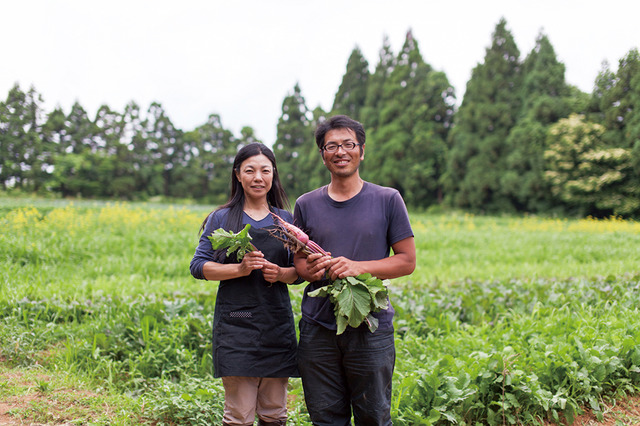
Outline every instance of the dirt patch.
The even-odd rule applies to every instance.
[[[576,426],[589,426],[594,425],[607,426],[636,425],[640,425],[640,396],[635,396],[624,400],[620,400],[612,403],[604,404],[604,412],[603,420],[599,421],[594,413],[590,410],[585,410],[585,413],[577,418],[573,425]]]
[[[98,395],[84,391],[65,389],[66,390],[57,390],[52,394],[37,393],[21,396],[10,397],[7,401],[0,403],[0,426],[11,425],[64,425],[71,421],[83,418],[90,420],[97,415],[91,411],[88,402]]]
[[[19,425],[66,425],[70,421],[85,417],[91,419],[91,409],[87,403],[99,395],[83,390],[64,388],[53,389],[48,386],[52,378],[45,374],[29,375],[28,377],[23,372],[15,370],[0,371],[0,384],[6,387],[5,392],[9,390],[14,394],[3,398],[0,404],[0,426]]]
[[[603,403],[603,411],[602,420],[599,420],[597,415],[590,408],[584,408],[584,413],[575,418],[571,426],[624,426],[622,425],[635,426],[640,425],[640,396],[632,396],[616,401],[607,403]],[[553,425],[556,423],[545,422],[545,425]]]
[[[71,425],[71,421],[83,418],[88,421],[99,416],[89,402],[100,397],[98,394],[83,390],[68,388],[55,389],[47,387],[51,377],[44,374],[26,377],[24,373],[18,370],[0,370],[0,393],[2,390],[1,386],[9,386],[15,389],[25,389],[22,394],[4,398],[0,403],[0,426],[28,425],[33,426],[64,425]],[[577,417],[572,426],[605,426],[640,425],[640,396],[634,396],[618,401],[604,404],[604,413],[603,420],[599,421],[596,415],[589,409],[585,409],[585,413]],[[100,414],[104,415],[110,411],[110,407],[104,405]],[[293,394],[289,396],[290,400],[294,398]]]

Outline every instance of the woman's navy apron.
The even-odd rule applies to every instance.
[[[221,281],[216,298],[213,325],[213,360],[215,377],[232,376],[263,377],[297,377],[296,354],[297,345],[295,327],[287,284],[280,282],[270,283],[265,280],[261,270],[253,270],[249,276]],[[250,228],[252,243],[262,252],[267,260],[284,267],[291,266],[290,256],[283,243],[269,234],[269,229],[274,229],[273,225],[262,229]]]

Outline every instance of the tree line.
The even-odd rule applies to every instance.
[[[621,58],[615,72],[604,62],[590,95],[565,82],[565,66],[558,60],[549,38],[540,32],[533,49],[523,59],[504,18],[496,25],[482,62],[473,69],[460,105],[456,108],[456,94],[445,73],[435,69],[424,60],[412,32],[408,31],[401,51],[395,54],[385,36],[374,71],[356,46],[346,63],[346,69],[330,110],[308,107],[298,83],[284,99],[273,146],[284,187],[292,198],[328,182],[329,178],[312,136],[318,122],[334,114],[346,114],[362,122],[368,132],[362,172],[364,179],[398,189],[411,208],[456,208],[485,213],[528,213],[640,217],[640,56],[636,47]],[[175,127],[158,102],[143,110],[133,101],[120,113],[103,104],[92,119],[78,102],[67,115],[58,107],[46,114],[41,95],[33,88],[25,92],[16,84],[0,107],[0,184],[5,191],[53,193],[66,197],[145,199],[155,196],[192,199],[213,204],[225,201],[229,188],[230,166],[239,147],[257,140],[251,127],[242,128],[239,136],[224,128],[220,115],[211,114],[207,122],[187,132]]]

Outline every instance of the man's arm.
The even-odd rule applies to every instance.
[[[416,263],[416,254],[414,237],[408,237],[392,245],[393,254],[389,257],[380,260],[364,261],[355,261],[342,257],[335,258],[330,260],[330,266],[328,270],[331,279],[343,278],[349,276],[355,276],[365,273],[369,273],[380,279],[390,279],[408,275],[414,271]]]

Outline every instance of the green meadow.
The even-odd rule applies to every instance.
[[[390,299],[396,310],[395,324],[397,356],[392,404],[393,422],[398,425],[437,424],[519,424],[568,423],[587,408],[602,418],[608,402],[638,393],[640,376],[640,223],[613,217],[605,220],[471,215],[451,211],[445,214],[411,213],[419,262],[413,275],[390,282]],[[9,407],[3,418],[27,423],[201,425],[221,423],[223,397],[221,381],[212,378],[210,336],[217,283],[192,279],[188,267],[198,239],[198,228],[212,206],[0,198],[0,399]],[[290,379],[289,424],[309,425],[300,379]],[[298,317],[302,286],[290,288],[294,312]]]

